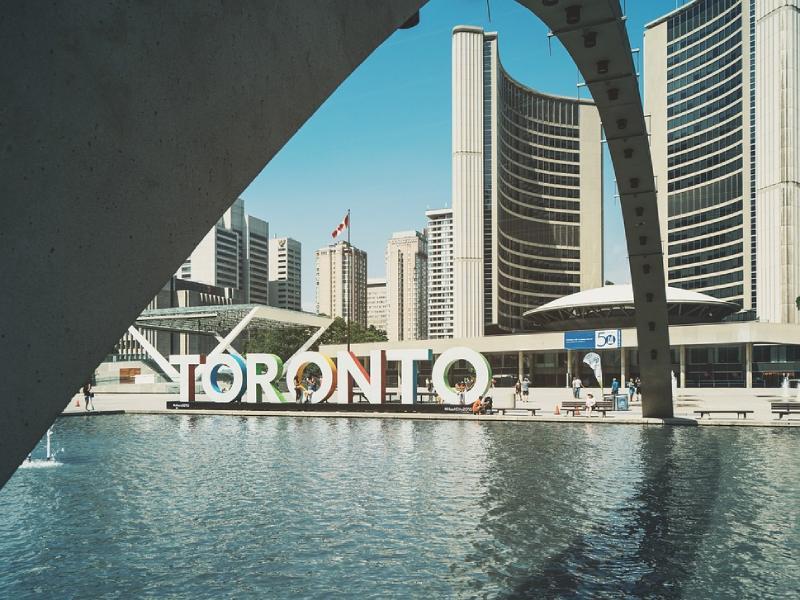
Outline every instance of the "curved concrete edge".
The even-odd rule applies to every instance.
[[[618,184],[627,244],[636,313],[636,324],[639,348],[640,377],[643,383],[643,414],[648,417],[668,418],[673,416],[673,410],[670,372],[671,366],[662,242],[660,234],[655,182],[643,108],[629,41],[620,5],[618,0],[573,0],[548,6],[540,0],[517,0],[544,21],[575,61],[599,110]]]
[[[102,414],[116,414],[173,416],[190,415],[220,416],[336,418],[423,420],[455,420],[468,421],[501,422],[553,423],[580,425],[594,424],[611,425],[633,425],[721,427],[800,427],[800,420],[777,420],[771,421],[738,419],[696,419],[680,417],[662,419],[614,416],[600,417],[570,417],[541,415],[533,417],[526,415],[480,415],[458,414],[404,413],[378,413],[328,412],[322,413],[302,411],[195,410],[187,409],[176,410],[159,409],[127,409],[114,411],[87,413],[77,413],[76,416],[98,416]]]
[[[46,10],[24,0],[4,2],[0,28],[0,163],[3,197],[0,206],[0,267],[5,293],[0,331],[0,361],[7,373],[0,408],[0,484],[4,484],[86,378],[218,218],[316,109],[369,54],[423,5],[426,0],[290,2],[277,0],[138,2],[115,0],[50,3]]]

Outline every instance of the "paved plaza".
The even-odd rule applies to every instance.
[[[758,426],[800,426],[800,416],[786,416],[779,420],[771,411],[770,402],[783,402],[796,400],[796,390],[790,390],[790,395],[784,395],[783,390],[771,388],[753,389],[717,389],[696,388],[679,390],[673,423],[682,424]],[[609,412],[605,418],[598,415],[573,417],[555,414],[555,409],[561,402],[573,400],[571,388],[533,388],[531,402],[517,402],[518,408],[538,408],[538,415],[534,417],[525,414],[485,415],[476,416],[461,414],[386,413],[382,414],[365,412],[360,414],[328,412],[324,413],[252,411],[243,410],[239,411],[225,410],[218,413],[230,415],[326,417],[370,418],[507,420],[516,421],[580,422],[589,420],[602,423],[653,424],[663,423],[661,419],[641,418],[641,404],[633,402],[629,411]],[[74,396],[64,411],[64,415],[101,414],[123,411],[128,414],[176,414],[177,410],[166,410],[166,401],[177,400],[176,394],[97,394],[94,400],[96,410],[92,413],[85,413],[82,394]],[[698,410],[753,410],[746,420],[739,418],[734,414],[715,415],[701,419],[693,412]],[[600,389],[585,388],[582,396],[592,392],[596,398],[600,397]],[[495,395],[501,395],[509,390],[495,390]],[[213,411],[191,411],[212,415]],[[205,398],[200,394],[197,399],[201,401]]]

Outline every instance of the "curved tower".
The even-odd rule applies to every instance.
[[[798,313],[794,304],[800,282],[800,146],[800,78],[800,0],[696,0],[647,25],[645,37],[645,107],[652,117],[652,153],[658,188],[662,228],[666,222],[669,245],[666,254],[669,286],[698,290],[755,311],[761,321],[798,322]]]
[[[755,209],[755,186],[753,86],[749,0],[702,0],[690,3],[647,26],[645,36],[645,90],[646,112],[650,113],[654,170],[657,180],[663,239],[668,240],[665,255],[668,285],[698,291],[751,308],[755,298],[754,239],[751,224]]]
[[[453,216],[454,242],[454,337],[468,337],[503,331],[523,331],[530,328],[522,314],[554,299],[602,284],[602,171],[600,118],[593,102],[543,94],[518,83],[505,71],[499,59],[496,33],[485,33],[481,28],[462,26],[453,30]]]

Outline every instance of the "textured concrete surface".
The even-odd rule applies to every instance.
[[[4,3],[0,24],[0,148],[0,279],[3,283],[3,316],[0,322],[0,361],[6,374],[0,410],[0,485],[5,481],[115,342],[216,220],[339,84],[382,42],[422,6],[426,0],[323,0],[302,3],[277,0],[134,2],[123,0],[39,3],[15,0]]]

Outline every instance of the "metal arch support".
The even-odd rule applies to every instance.
[[[623,14],[618,0],[572,0],[565,2],[550,0],[517,0],[542,20],[558,38],[574,60],[597,106],[604,129],[618,184],[631,272],[639,353],[640,376],[643,382],[642,413],[644,417],[672,418],[673,410],[670,370],[671,365],[662,243],[660,233],[654,176],[643,107]]]

